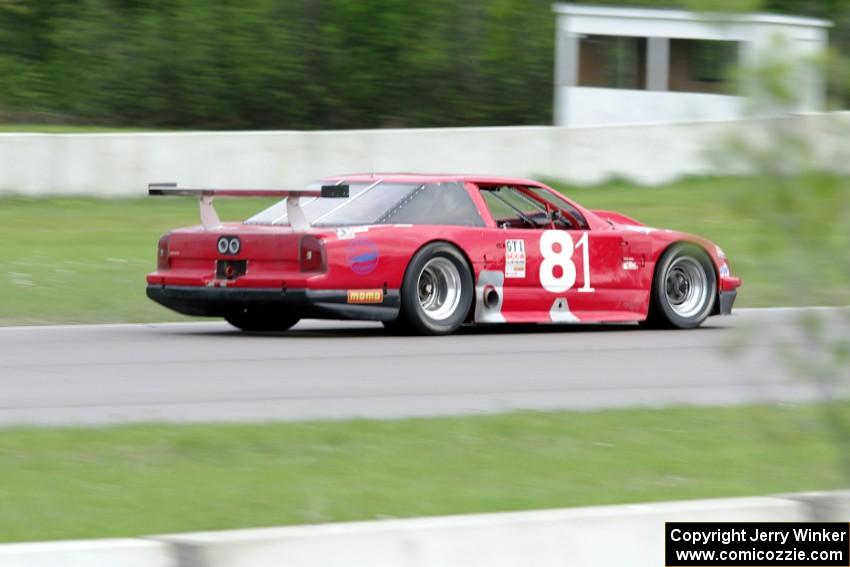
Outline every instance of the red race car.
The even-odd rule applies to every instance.
[[[723,250],[704,238],[674,231],[650,228],[618,212],[586,209],[541,183],[524,179],[463,175],[365,174],[329,178],[301,190],[253,189],[182,189],[173,184],[150,184],[149,195],[198,195],[202,225],[171,231],[159,240],[157,270],[147,276],[147,295],[156,302],[183,314],[220,317],[246,331],[282,331],[304,318],[377,320],[389,327],[429,334],[450,334],[463,324],[637,322],[676,328],[697,328],[709,315],[730,314],[741,279],[732,276]],[[221,223],[212,204],[213,196],[280,196],[282,200],[242,223]]]

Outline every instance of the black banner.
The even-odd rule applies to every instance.
[[[670,567],[701,567],[705,566],[750,567],[796,566],[815,567],[850,567],[850,523],[824,522],[667,522],[665,532],[665,566]]]

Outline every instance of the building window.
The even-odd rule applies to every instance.
[[[629,89],[646,89],[646,38],[597,35],[586,35],[580,37],[579,48],[579,66],[578,86]]]
[[[669,83],[671,91],[726,94],[734,91],[734,85],[731,77],[734,67],[738,62],[739,43],[731,41],[672,39],[670,43],[670,78]]]

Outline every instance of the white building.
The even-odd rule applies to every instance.
[[[554,110],[555,124],[573,126],[703,120],[722,120],[740,118],[747,112],[741,94],[746,91],[746,75],[736,82],[729,71],[739,65],[754,65],[782,49],[786,60],[809,61],[827,46],[829,22],[817,19],[764,14],[704,15],[679,10],[611,7],[570,4],[553,4],[557,25]],[[801,89],[798,111],[823,111],[826,85],[812,62],[801,63],[804,74],[797,83]]]

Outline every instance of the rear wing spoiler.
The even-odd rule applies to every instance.
[[[186,188],[178,187],[176,183],[149,183],[148,188],[148,196],[198,196],[201,222],[205,230],[213,230],[222,224],[212,203],[214,196],[231,197],[280,197],[287,198],[287,216],[293,229],[302,230],[310,226],[300,205],[300,197],[327,198],[338,198],[345,199],[349,197],[349,185],[340,184],[336,185],[324,185],[319,189],[250,189],[206,188]]]

